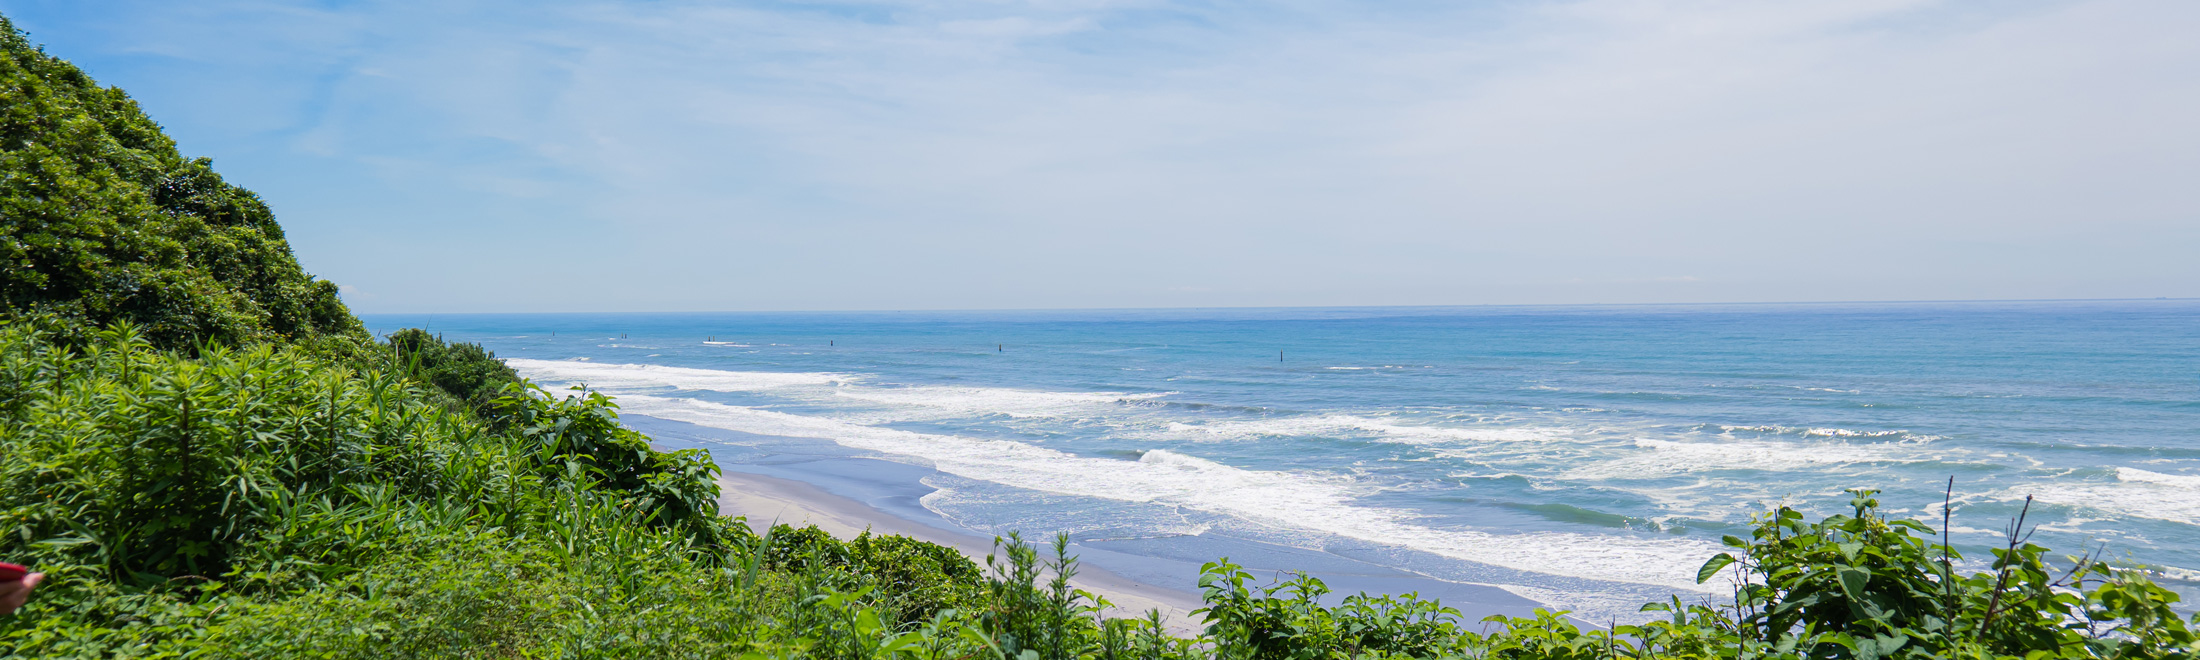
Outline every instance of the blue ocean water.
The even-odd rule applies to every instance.
[[[367,316],[376,332],[425,325],[451,339],[480,342],[543,385],[581,383],[616,396],[627,413],[758,434],[821,439],[863,454],[936,467],[944,476],[922,505],[976,531],[1067,531],[1091,541],[1177,538],[1224,533],[1400,566],[1437,578],[1491,584],[1555,606],[1608,615],[1664,593],[1698,591],[1693,570],[1757,512],[1782,501],[1821,515],[1845,510],[1844,488],[1877,487],[1890,511],[1937,524],[1948,479],[1954,478],[1955,540],[1981,558],[2030,495],[2038,542],[2073,553],[2097,547],[2190,593],[2200,577],[2200,301],[942,312]],[[753,448],[726,446],[720,458],[737,461]]]

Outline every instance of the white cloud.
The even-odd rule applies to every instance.
[[[135,56],[179,59],[238,95],[161,94],[152,111],[231,164],[284,171],[267,183],[312,270],[373,287],[391,309],[668,309],[1446,303],[2199,295],[2200,266],[2171,264],[2200,245],[2200,193],[2185,183],[2200,164],[2196,43],[2186,34],[2200,7],[2171,1],[2097,0],[1984,5],[1928,0],[1772,3],[1588,0],[1505,6],[992,2],[724,5],[704,2],[375,4],[320,10],[250,4],[123,11],[143,22],[105,28]],[[549,263],[605,273],[539,292],[512,275]],[[101,77],[137,89],[127,66]],[[311,175],[375,193],[333,192]],[[403,239],[425,231],[449,237],[436,245]]]

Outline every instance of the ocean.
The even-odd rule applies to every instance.
[[[2073,554],[2094,549],[2200,596],[2200,300],[2053,302],[786,313],[366,315],[377,334],[423,325],[449,339],[482,343],[534,382],[558,389],[581,383],[616,397],[628,417],[736,433],[698,441],[729,469],[769,465],[808,450],[930,467],[920,506],[979,534],[1067,532],[1094,552],[1168,554],[1213,538],[1257,542],[1452,583],[1487,585],[1597,621],[1628,618],[1634,604],[1671,594],[1715,598],[1720,588],[1695,584],[1695,568],[1766,508],[1785,502],[1815,516],[1846,511],[1849,488],[1877,488],[1888,512],[1938,525],[1951,477],[1955,542],[1982,559],[2030,495],[2034,542]]]

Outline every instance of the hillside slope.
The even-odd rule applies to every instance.
[[[122,90],[100,86],[75,66],[38,50],[6,18],[0,18],[0,238],[0,306],[16,316],[51,314],[89,328],[126,320],[157,347],[187,348],[199,343],[365,341],[366,333],[339,300],[335,284],[314,279],[300,268],[269,207],[254,193],[225,182],[206,159],[187,159]]]

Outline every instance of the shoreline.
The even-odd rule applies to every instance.
[[[845,541],[867,531],[876,536],[899,535],[959,550],[983,569],[987,556],[993,552],[994,540],[910,521],[854,499],[838,495],[802,481],[753,473],[728,471],[718,481],[721,488],[720,514],[729,517],[744,517],[751,528],[761,532],[777,522],[797,526],[814,525]],[[1197,594],[1154,585],[1125,577],[1080,560],[1071,585],[1106,599],[1110,617],[1142,617],[1150,610],[1160,610],[1170,632],[1180,635],[1194,634],[1202,627],[1190,612],[1204,605]]]
[[[931,484],[955,478],[926,465],[891,460],[840,445],[829,439],[761,435],[629,413],[620,415],[622,422],[651,437],[653,446],[666,450],[704,448],[721,469],[721,515],[746,517],[752,527],[777,521],[814,523],[837,537],[850,540],[868,527],[875,534],[898,534],[960,550],[980,566],[991,551],[993,534],[947,518],[921,501],[941,489]],[[1332,591],[1319,600],[1332,606],[1351,594],[1415,594],[1460,611],[1462,623],[1472,624],[1490,615],[1527,616],[1547,605],[1491,584],[1449,580],[1408,569],[1409,561],[1361,547],[1297,548],[1213,531],[1186,535],[1143,538],[1073,538],[1069,551],[1079,559],[1075,586],[1108,599],[1112,616],[1143,616],[1148,609],[1160,609],[1171,632],[1188,635],[1202,628],[1189,614],[1203,605],[1197,584],[1202,563],[1226,557],[1258,576],[1280,579],[1300,570],[1323,581]],[[1023,530],[1034,544],[1046,542],[1052,530]]]

